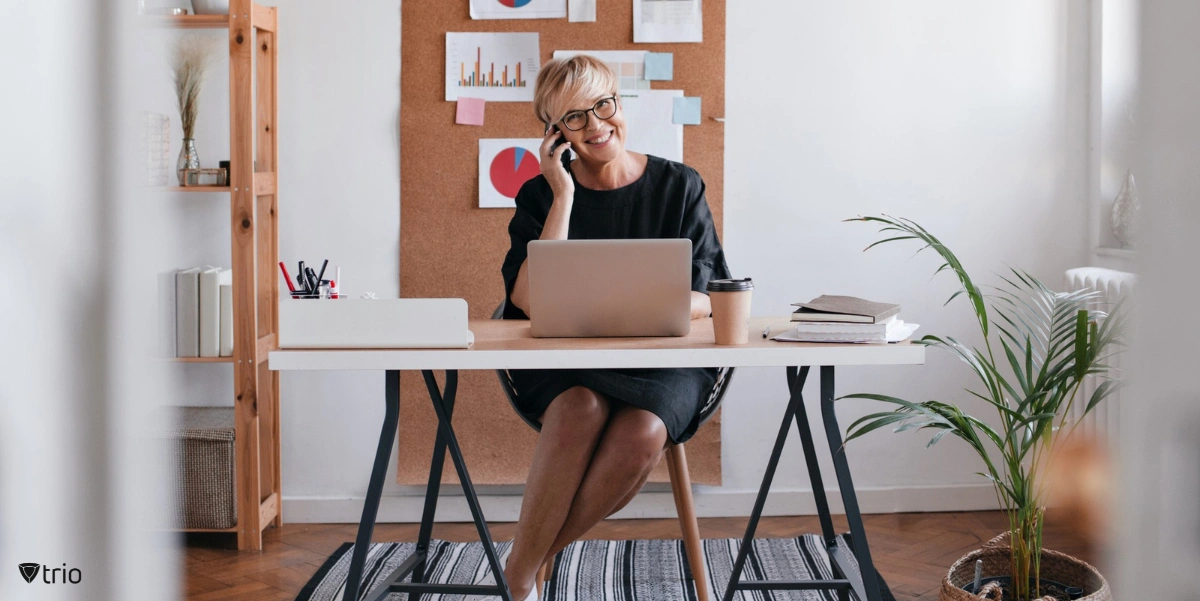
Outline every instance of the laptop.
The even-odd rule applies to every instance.
[[[528,269],[531,318],[532,337],[644,337],[685,336],[690,332],[691,244],[690,239],[625,239],[621,240],[535,240],[528,243]]]

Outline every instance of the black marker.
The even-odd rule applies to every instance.
[[[325,273],[328,263],[328,259],[324,259],[323,263],[320,271],[316,278],[318,289],[318,293],[322,280],[324,272]]]

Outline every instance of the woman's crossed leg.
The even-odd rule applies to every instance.
[[[662,420],[649,411],[623,404],[614,407],[604,396],[584,387],[574,387],[555,398],[542,416],[542,427],[527,480],[517,532],[505,572],[514,599],[525,599],[534,586],[537,571],[544,561],[586,532],[598,522],[626,505],[640,490],[649,473],[661,458],[667,439],[667,432]]]

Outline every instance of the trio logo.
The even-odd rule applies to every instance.
[[[41,565],[37,563],[22,563],[18,566],[23,578],[29,583],[36,577],[40,569]]]
[[[77,568],[68,569],[65,562],[62,568],[57,568],[51,569],[38,563],[20,563],[18,566],[20,573],[27,583],[31,583],[37,576],[40,570],[42,574],[42,581],[47,584],[66,583],[79,584],[82,579],[81,571]]]

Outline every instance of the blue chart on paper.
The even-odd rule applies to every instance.
[[[499,0],[500,4],[510,7],[515,8],[520,8],[525,6],[533,0]]]

